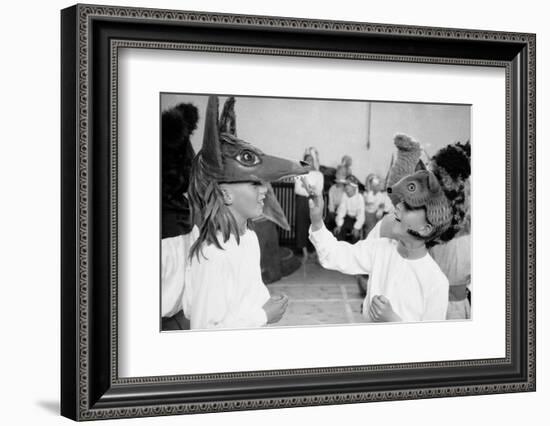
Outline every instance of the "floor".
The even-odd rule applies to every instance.
[[[360,310],[363,299],[360,293],[355,276],[349,276],[333,271],[325,270],[313,260],[309,260],[294,273],[274,283],[267,285],[272,294],[285,293],[289,298],[289,305],[281,321],[271,326],[286,326],[353,323],[362,322]]]

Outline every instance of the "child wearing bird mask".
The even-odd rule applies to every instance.
[[[308,169],[298,162],[267,155],[249,143],[236,137],[236,131],[234,107],[235,99],[231,97],[226,101],[220,125],[218,122],[218,98],[210,95],[207,108],[203,146],[193,161],[189,189],[189,195],[194,214],[200,219],[199,234],[190,251],[190,258],[183,295],[184,313],[190,320],[191,329],[227,328],[254,328],[277,322],[283,317],[289,299],[283,295],[272,296],[262,281],[260,265],[260,248],[257,235],[249,226],[249,221],[264,215],[284,228],[289,225],[269,183],[274,180],[308,173]]]
[[[316,248],[321,265],[326,268],[336,270],[346,274],[369,274],[367,293],[362,306],[363,317],[368,322],[393,322],[400,321],[409,322],[445,320],[448,305],[449,281],[428,251],[428,244],[446,231],[451,224],[452,217],[451,206],[434,174],[424,169],[403,178],[388,189],[397,201],[394,213],[389,215],[385,223],[384,238],[371,238],[352,244],[338,240],[324,227],[322,219],[323,200],[312,192],[309,203],[311,220],[310,239]]]

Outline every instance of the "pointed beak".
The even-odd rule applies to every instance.
[[[271,182],[286,178],[307,174],[312,168],[309,164],[302,161],[299,162],[268,155],[262,157],[262,166],[253,172],[257,178],[263,181]]]
[[[288,232],[290,230],[290,226],[287,220],[284,212],[277,199],[272,187],[268,182],[267,187],[267,192],[265,195],[263,211],[263,216]]]

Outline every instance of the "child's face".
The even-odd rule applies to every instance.
[[[425,210],[423,208],[419,209],[409,209],[406,204],[400,201],[395,208],[394,215],[394,223],[392,228],[392,232],[396,238],[402,237],[410,235],[407,231],[410,230],[415,232],[423,236],[428,236],[432,229],[431,225],[427,222]]]
[[[374,192],[379,192],[381,188],[381,183],[378,179],[374,178],[371,182],[371,190]]]
[[[346,195],[349,197],[351,197],[356,194],[357,188],[351,185],[347,184],[346,186],[345,184],[345,189]]]
[[[265,183],[247,182],[226,184],[226,190],[230,193],[231,199],[231,207],[238,215],[244,219],[251,219],[259,217],[263,211],[264,201],[267,191],[267,187]]]

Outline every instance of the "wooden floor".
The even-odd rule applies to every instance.
[[[333,324],[355,323],[362,322],[361,313],[361,304],[363,300],[355,276],[349,276],[333,271],[326,270],[313,261],[310,260],[293,274],[267,286],[272,294],[285,293],[289,298],[289,304],[284,316],[279,322],[269,326],[289,326]]]

